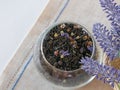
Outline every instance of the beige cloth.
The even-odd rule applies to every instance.
[[[56,88],[51,86],[50,84],[45,82],[41,77],[34,63],[33,54],[33,48],[36,40],[41,32],[42,31],[46,29],[49,25],[55,23],[53,22],[69,21],[78,23],[84,26],[85,27],[92,33],[92,27],[94,23],[99,22],[106,24],[109,28],[109,22],[107,21],[105,13],[103,12],[101,6],[100,8],[99,0],[50,0],[50,1],[46,8],[30,32],[25,39],[16,53],[9,64],[8,65],[0,78],[0,90],[57,90]],[[105,84],[102,82],[95,79],[92,82],[85,86],[81,88],[77,89],[78,90],[112,90],[109,85]],[[118,0],[117,1],[120,3],[120,1]],[[59,90],[63,90],[61,89],[59,88]],[[102,54],[101,57],[103,57]]]

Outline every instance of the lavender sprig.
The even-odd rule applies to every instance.
[[[111,30],[111,33],[113,37],[114,37],[112,43],[115,44],[113,45],[117,47],[116,48],[120,53],[120,37],[119,39],[120,36],[120,35],[119,35],[113,30]]]
[[[114,30],[116,31],[119,36],[120,39],[120,5],[116,5],[118,4],[114,3],[114,0],[100,0],[100,3],[103,8],[103,9],[108,15],[107,16],[110,21],[111,21],[111,25],[112,25]]]
[[[113,40],[115,44],[118,48],[119,51],[120,49],[120,5],[116,5],[118,4],[114,3],[114,0],[100,0],[101,6],[102,6],[104,11],[108,14],[107,16],[111,22],[112,28],[111,32],[114,37],[114,40]]]
[[[104,11],[108,14],[107,16],[108,18],[111,22],[111,30],[107,30],[106,28],[107,27],[102,24],[98,23],[93,25],[93,31],[94,35],[102,48],[103,48],[103,51],[106,52],[107,56],[112,60],[117,57],[120,58],[120,5],[116,5],[118,4],[114,3],[114,0],[100,0],[101,6],[102,6]],[[116,70],[116,69],[110,66],[100,64],[96,61],[90,58],[86,57],[87,58],[82,58],[81,62],[83,65],[82,64],[82,69],[86,71],[87,73],[91,75],[96,76],[97,79],[104,81],[104,83],[107,83],[110,84],[113,88],[114,86],[115,81],[116,83],[120,83],[120,70]]]
[[[104,11],[108,14],[107,16],[108,18],[111,22],[111,30],[107,30],[105,26],[101,24],[95,24],[93,27],[93,31],[94,35],[96,38],[99,43],[100,41],[100,45],[103,49],[105,53],[106,51],[107,56],[111,59],[109,60],[112,60],[117,57],[119,57],[120,47],[120,5],[116,5],[118,4],[114,3],[114,0],[100,0],[100,3],[103,8]]]
[[[103,25],[99,23],[95,24],[94,23],[93,30],[94,36],[95,36],[101,47],[102,49],[103,47],[103,51],[106,52],[107,56],[109,56],[109,57],[112,61],[116,56],[117,58],[117,56],[119,52],[118,47],[119,46],[115,44],[117,44],[114,37],[114,40],[111,32],[110,34],[110,31],[106,29],[107,28]],[[118,43],[120,43],[119,41]]]
[[[110,84],[113,88],[114,86],[115,81],[116,83],[120,83],[120,70],[116,70],[115,68],[108,66],[100,64],[98,64],[100,63],[90,58],[86,57],[84,58],[82,58],[81,63],[83,64],[81,68],[87,72],[89,74],[93,76],[96,76],[97,79],[104,81],[104,83],[107,83]]]

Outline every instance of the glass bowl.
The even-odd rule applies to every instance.
[[[86,72],[81,69],[80,68],[75,70],[69,71],[62,70],[57,68],[52,65],[47,61],[43,51],[43,43],[45,38],[47,34],[48,33],[49,33],[52,28],[63,23],[67,23],[76,24],[83,28],[84,31],[87,32],[88,35],[92,38],[93,44],[93,49],[91,57],[92,59],[95,55],[95,44],[94,40],[92,36],[88,31],[86,28],[79,24],[71,22],[63,22],[61,23],[57,23],[52,25],[47,29],[43,31],[45,32],[42,32],[37,41],[35,45],[34,52],[34,59],[37,67],[40,73],[40,74],[44,79],[45,81],[46,79],[46,82],[50,83],[54,86],[65,88],[76,88],[81,87],[87,84],[93,80],[94,78],[94,76],[91,76],[86,73]]]

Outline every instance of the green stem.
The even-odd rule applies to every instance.
[[[120,50],[118,53],[120,59]]]
[[[118,86],[119,90],[120,90],[120,83],[118,83]]]

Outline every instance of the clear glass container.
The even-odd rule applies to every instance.
[[[54,27],[62,23],[57,23],[57,24],[52,25],[47,29],[43,31],[45,32],[42,32],[37,41],[35,45],[34,54],[34,60],[37,67],[39,71],[41,76],[46,80],[46,82],[50,83],[54,86],[65,88],[69,88],[69,89],[81,87],[87,84],[93,80],[94,78],[94,76],[91,76],[87,74],[87,73],[80,69],[81,68],[71,71],[67,71],[61,70],[53,66],[47,61],[45,56],[43,52],[43,45],[44,37],[45,39],[47,32],[48,34],[50,30]],[[86,28],[80,25],[80,27],[82,27],[88,34],[92,39],[93,43],[93,51],[91,57],[92,59],[95,55],[95,44],[94,40],[92,36],[87,30]],[[66,23],[70,23],[72,22],[64,22]],[[77,23],[73,23],[71,24],[75,24]],[[63,21],[62,24],[63,23],[64,23]]]

